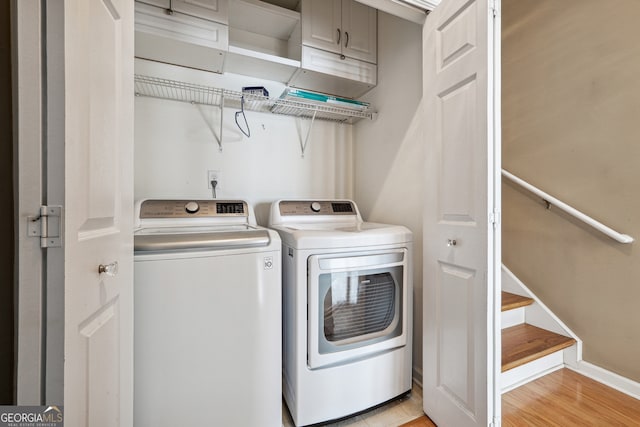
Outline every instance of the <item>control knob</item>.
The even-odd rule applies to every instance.
[[[321,208],[321,204],[320,203],[316,201],[311,203],[310,207],[313,212],[320,212]]]
[[[199,211],[199,205],[198,203],[194,201],[189,201],[191,202],[186,203],[185,208],[186,212],[190,214],[193,214]]]

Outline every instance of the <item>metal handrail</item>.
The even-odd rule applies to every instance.
[[[635,240],[631,236],[620,233],[601,223],[574,208],[543,191],[503,169],[502,170],[502,175],[517,184],[540,197],[547,203],[555,206],[567,213],[582,221],[613,239],[621,243],[626,244],[632,243]]]

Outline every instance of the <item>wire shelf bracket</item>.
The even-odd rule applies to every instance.
[[[310,124],[303,142],[302,139],[301,134],[300,137],[301,137],[300,142],[301,154],[301,158],[304,158],[305,153],[309,139],[317,113],[315,110],[312,116]]]

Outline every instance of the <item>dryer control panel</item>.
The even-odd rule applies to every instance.
[[[352,202],[350,201],[300,200],[295,201],[281,201],[279,204],[280,215],[285,216],[296,215],[357,215],[357,212]]]

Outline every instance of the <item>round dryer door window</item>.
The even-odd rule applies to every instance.
[[[405,287],[407,269],[405,263],[406,257],[402,249],[389,253],[379,253],[362,256],[312,256],[309,260],[308,290],[309,306],[308,337],[308,354],[309,364],[313,367],[339,362],[400,346],[406,344],[406,309],[407,297]]]
[[[359,275],[355,274],[327,274],[320,277],[322,284],[330,282],[326,289],[324,300],[323,314],[324,336],[327,341],[335,346],[340,346],[376,338],[387,334],[389,329],[398,323],[398,287],[391,272],[386,271],[380,273]]]

